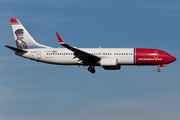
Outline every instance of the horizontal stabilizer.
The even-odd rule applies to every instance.
[[[29,52],[27,51],[20,49],[9,46],[5,45],[4,46],[14,51],[24,53]]]

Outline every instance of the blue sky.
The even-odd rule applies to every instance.
[[[85,47],[94,48],[101,46],[103,48],[117,48],[121,47],[144,48],[154,48],[166,51],[173,55],[178,59],[180,56],[180,33],[180,1],[176,0],[150,0],[128,0],[124,1],[120,0],[54,0],[39,1],[31,0],[1,0],[0,3],[0,39],[1,46],[0,71],[0,119],[5,120],[55,120],[59,119],[64,120],[108,120],[110,119],[115,120],[119,119],[124,120],[155,120],[159,119],[168,120],[176,120],[180,118],[180,87],[179,60],[162,68],[159,74],[156,66],[143,66],[138,68],[137,66],[122,66],[121,70],[115,71],[106,71],[100,67],[96,67],[96,73],[93,75],[87,71],[87,67],[69,66],[59,66],[46,64],[27,60],[17,56],[10,50],[2,45],[8,45],[15,46],[15,43],[10,22],[10,18],[18,18],[19,20],[34,38],[39,43],[53,47],[60,47],[55,33],[58,32],[68,44],[81,48]]]

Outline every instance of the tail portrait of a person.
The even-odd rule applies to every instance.
[[[17,48],[22,49],[28,49],[27,44],[27,43],[23,41],[24,37],[23,36],[24,34],[23,29],[17,29],[15,32],[15,33],[17,37],[16,42]]]

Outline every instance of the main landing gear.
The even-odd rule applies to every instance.
[[[92,73],[93,75],[95,72],[94,66],[92,67],[91,65],[89,68],[88,66],[88,71]]]

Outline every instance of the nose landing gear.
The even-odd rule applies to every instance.
[[[158,72],[162,71],[160,69],[160,67],[162,66],[158,65],[157,73]]]
[[[92,67],[91,65],[89,68],[88,66],[88,71],[92,73],[93,75],[95,72],[94,66]]]
[[[158,68],[157,71],[158,72],[162,71]]]
[[[157,73],[158,72],[162,71],[160,69],[160,67],[165,67],[167,65],[165,64],[162,64],[158,65]]]

